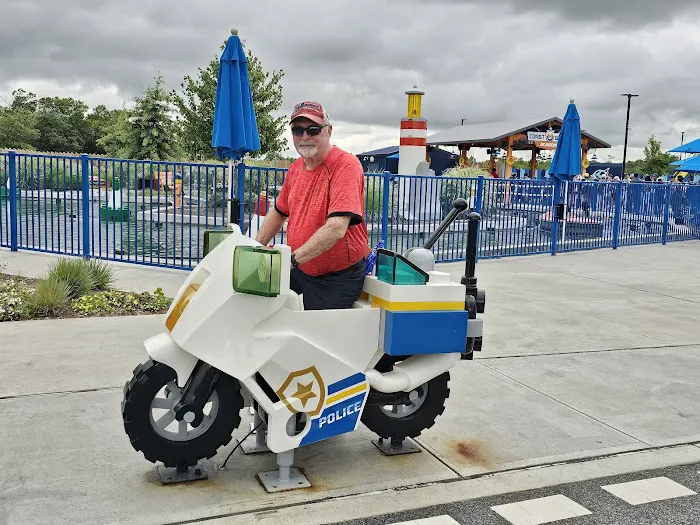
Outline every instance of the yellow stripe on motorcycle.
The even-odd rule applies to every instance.
[[[378,308],[382,308],[389,311],[399,312],[404,311],[455,311],[464,310],[465,306],[464,301],[446,302],[391,302],[372,295],[372,307]]]

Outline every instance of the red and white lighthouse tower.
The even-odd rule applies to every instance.
[[[399,159],[398,172],[401,175],[415,175],[419,163],[426,160],[427,119],[421,118],[421,103],[424,92],[415,87],[405,92],[408,97],[408,109],[407,116],[401,119]]]

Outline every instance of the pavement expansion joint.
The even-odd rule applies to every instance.
[[[535,388],[522,382],[511,376],[484,363],[483,366],[496,373],[510,380],[519,385],[532,391],[587,418],[615,431],[631,439],[648,447],[652,447],[652,445],[640,439],[590,415],[558,399],[538,390]]]

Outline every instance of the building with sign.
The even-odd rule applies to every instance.
[[[455,146],[459,148],[460,154],[460,164],[465,166],[471,148],[485,148],[490,157],[490,168],[495,168],[496,155],[501,150],[506,153],[506,165],[512,167],[515,162],[513,151],[531,151],[531,173],[535,172],[537,165],[537,154],[543,150],[555,150],[559,133],[563,122],[558,116],[531,123],[520,121],[479,124],[475,125],[465,124],[428,136],[427,141],[427,146]],[[582,165],[584,172],[589,164],[587,156],[589,150],[610,148],[612,146],[582,129],[581,135]],[[509,178],[511,170],[506,170],[505,176]]]

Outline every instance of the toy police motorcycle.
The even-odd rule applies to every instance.
[[[307,485],[291,468],[294,449],[354,430],[360,421],[376,434],[396,445],[432,426],[449,395],[449,370],[461,359],[471,359],[473,351],[481,350],[482,322],[476,315],[484,311],[485,295],[477,289],[474,275],[479,214],[469,214],[466,274],[458,284],[448,274],[434,270],[434,257],[429,250],[467,205],[464,199],[457,199],[452,210],[425,244],[402,255],[384,249],[377,252],[375,275],[367,275],[362,295],[352,309],[304,311],[302,298],[289,288],[290,248],[284,244],[269,248],[242,234],[237,225],[205,232],[203,259],[188,276],[165,316],[165,331],[143,343],[151,359],[135,368],[133,378],[125,384],[122,408],[124,427],[134,449],[142,452],[146,459],[183,472],[226,445],[241,422],[241,409],[249,406],[255,414],[258,446],[278,454],[279,472],[260,474],[268,490]]]

